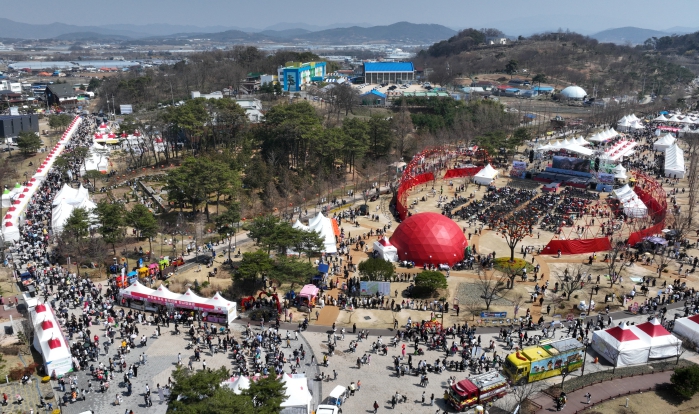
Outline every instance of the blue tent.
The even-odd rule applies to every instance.
[[[129,277],[133,276],[137,276],[139,274],[135,271],[132,271],[128,273],[127,276]]]

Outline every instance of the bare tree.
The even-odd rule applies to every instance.
[[[653,259],[656,264],[657,270],[658,278],[662,277],[662,273],[672,260],[671,256],[667,253],[670,251],[663,246],[656,246],[653,252]]]
[[[481,270],[478,273],[478,277],[477,288],[480,293],[480,298],[482,298],[486,306],[486,310],[489,310],[491,303],[496,300],[502,297],[501,293],[506,289],[505,281],[506,277],[498,272],[488,272]]]
[[[617,279],[614,277],[619,275],[623,269],[625,262],[624,256],[627,249],[626,245],[622,242],[618,242],[612,246],[612,248],[607,254],[606,264],[608,273],[610,277],[610,287],[614,285]]]
[[[508,412],[513,412],[518,406],[522,412],[521,406],[528,399],[544,390],[548,385],[541,381],[536,381],[538,382],[527,383],[520,385],[513,386],[510,390],[507,397],[503,398],[494,404]]]
[[[481,302],[477,300],[473,299],[469,299],[459,305],[472,316],[472,320],[475,320],[475,316],[479,313],[482,307]]]
[[[558,280],[559,288],[563,293],[564,296],[569,300],[574,292],[581,290],[585,282],[584,278],[587,276],[587,271],[589,270],[589,266],[581,265],[573,265],[571,266],[566,266],[563,272],[556,272],[556,276]]]

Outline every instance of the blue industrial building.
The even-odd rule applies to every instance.
[[[368,62],[364,64],[364,72],[365,82],[370,84],[391,83],[403,83],[415,81],[415,70],[412,62]]]
[[[288,62],[285,67],[279,68],[278,77],[282,82],[283,90],[293,92],[302,90],[302,86],[314,81],[318,81],[324,79],[326,72],[326,62],[309,62],[305,63],[295,62]]]

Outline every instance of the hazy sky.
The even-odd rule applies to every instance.
[[[699,1],[695,0],[576,0],[402,0],[398,1],[356,0],[293,1],[285,0],[126,0],[103,2],[80,0],[30,0],[13,2],[4,6],[0,17],[28,23],[48,23],[57,22],[82,25],[99,25],[113,23],[147,24],[154,23],[184,24],[202,26],[218,25],[262,28],[281,22],[300,22],[322,26],[338,23],[367,23],[381,25],[404,21],[419,23],[436,23],[455,28],[472,27],[495,27],[513,36],[521,32],[567,28],[583,33],[591,33],[613,27],[634,26],[659,30],[678,26],[699,27]]]

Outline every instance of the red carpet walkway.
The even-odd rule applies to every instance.
[[[592,404],[607,400],[620,394],[635,393],[639,390],[645,391],[649,388],[653,387],[657,384],[669,383],[673,371],[669,370],[668,371],[631,377],[627,377],[599,383],[568,393],[567,394],[567,403],[562,412],[569,413],[575,413],[590,406],[585,403],[586,399],[584,395],[590,392]],[[536,397],[531,400],[543,407],[536,413],[556,412],[555,404],[552,397],[544,393],[541,393]],[[619,401],[625,402],[625,397],[621,396]]]

